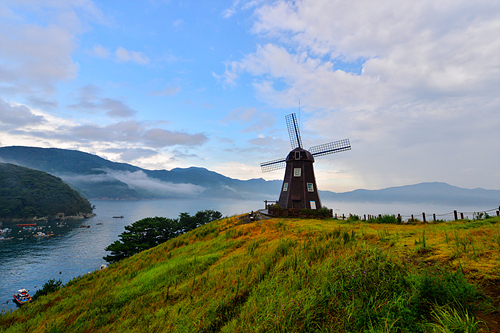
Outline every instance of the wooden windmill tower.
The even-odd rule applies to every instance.
[[[267,172],[285,168],[285,174],[281,191],[278,203],[284,209],[298,208],[317,209],[321,208],[321,205],[315,180],[313,165],[316,157],[344,151],[351,149],[349,138],[312,147],[307,150],[303,149],[296,114],[294,113],[286,116],[286,120],[292,148],[286,159],[282,159],[261,163],[262,172]]]

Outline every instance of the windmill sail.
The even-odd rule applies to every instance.
[[[261,166],[262,172],[268,172],[276,170],[285,168],[286,166],[286,159],[278,159],[280,160],[275,160],[267,162],[262,163],[260,164]]]
[[[302,148],[302,143],[300,135],[296,114],[294,113],[291,114],[286,116],[286,120],[290,139],[292,149],[298,148]]]
[[[308,151],[315,157],[344,151],[351,150],[351,146],[349,140],[350,139],[342,139],[344,140],[340,140],[316,146],[311,147]]]

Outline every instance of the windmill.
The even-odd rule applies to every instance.
[[[286,121],[292,149],[285,159],[280,159],[267,162],[261,164],[262,172],[268,172],[280,169],[285,168],[285,174],[278,203],[284,209],[298,208],[317,209],[321,208],[321,205],[315,180],[313,165],[316,157],[344,151],[351,149],[349,139],[341,140],[311,147],[307,150],[303,149],[296,114],[293,113],[286,116]]]

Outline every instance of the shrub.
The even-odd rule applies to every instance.
[[[56,291],[60,289],[62,285],[62,281],[60,280],[50,279],[43,285],[41,289],[37,290],[35,294],[33,295],[32,299],[35,300],[42,296],[43,296]]]

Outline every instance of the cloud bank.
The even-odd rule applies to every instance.
[[[220,75],[228,86],[237,86],[242,74],[251,75],[257,96],[270,105],[294,107],[300,97],[309,119],[302,128],[316,134],[309,136],[307,146],[350,137],[353,151],[325,158],[325,165],[317,164],[325,172],[333,168],[351,179],[358,179],[358,186],[371,188],[436,180],[471,187],[484,181],[485,172],[491,176],[491,184],[499,184],[500,180],[493,169],[498,163],[498,157],[492,152],[500,150],[499,88],[500,84],[500,7],[494,0],[475,3],[467,1],[446,2],[422,1],[361,1],[351,2],[320,0],[285,1],[281,0],[263,4],[255,9],[256,18],[251,31],[269,42],[256,46],[256,50],[226,64],[226,72]]]
[[[162,181],[148,177],[143,171],[131,172],[124,172],[109,170],[102,170],[106,173],[93,175],[59,175],[65,182],[77,184],[86,183],[104,183],[115,180],[121,181],[126,184],[132,189],[146,192],[150,195],[160,197],[164,197],[173,195],[181,197],[189,197],[196,196],[203,192],[204,188],[201,186],[190,184],[176,184]]]

